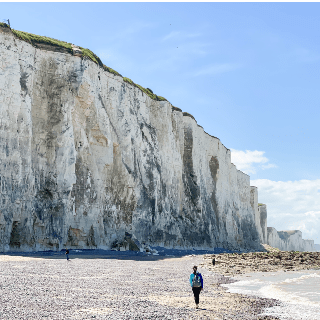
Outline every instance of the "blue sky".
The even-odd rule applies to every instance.
[[[268,205],[268,226],[274,226],[277,230],[300,229],[303,233],[303,238],[311,238],[320,244],[320,150],[319,146],[320,66],[320,21],[319,17],[320,3],[0,3],[1,19],[10,19],[12,28],[67,41],[90,49],[100,57],[103,63],[139,84],[152,89],[154,93],[163,96],[175,106],[193,115],[206,132],[219,138],[232,153],[232,160],[238,168],[250,175],[252,184],[259,188],[259,201]]]

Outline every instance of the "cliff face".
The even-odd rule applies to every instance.
[[[251,186],[251,196],[250,200],[251,206],[254,212],[255,224],[259,234],[259,239],[260,243],[266,244],[267,242],[267,214],[266,205],[264,205],[258,204],[258,191],[257,187]]]
[[[287,251],[295,250],[296,251],[315,251],[314,244],[314,240],[306,240],[302,239],[302,232],[298,230],[282,231],[277,231],[275,228],[269,227],[267,229],[267,244],[273,247],[279,248],[280,250]]]
[[[267,207],[265,204],[261,204],[259,205],[258,206],[258,215],[261,228],[262,239],[262,243],[267,244]]]
[[[0,28],[0,251],[17,250],[25,251],[70,248],[110,248],[115,241],[123,239],[126,231],[147,244],[174,247],[210,248],[214,247],[263,249],[259,244],[267,242],[266,225],[266,211],[257,206],[257,189],[250,186],[250,177],[235,168],[230,159],[230,151],[221,144],[220,140],[205,133],[192,116],[174,107],[167,101],[155,101],[138,88],[124,81],[123,77],[105,71],[98,65],[75,50],[73,56],[69,51],[48,45],[34,46],[15,37],[8,28]]]
[[[27,43],[16,38],[12,33],[0,31],[0,38],[0,153],[1,192],[0,207],[0,250],[60,249],[64,247],[109,248],[113,241],[122,237],[125,231],[132,233],[141,241],[151,244],[170,246],[202,247],[257,248],[263,236],[256,222],[256,209],[253,205],[249,177],[237,169],[230,161],[230,151],[221,144],[220,140],[205,133],[192,117],[183,113],[166,101],[154,101],[137,88],[123,81],[122,77],[106,72],[90,60],[64,53],[38,49]]]

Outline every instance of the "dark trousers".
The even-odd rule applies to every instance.
[[[67,260],[69,260],[69,256],[70,255],[66,254]]]
[[[198,304],[199,304],[199,296],[201,289],[201,287],[193,287],[192,290],[194,295],[195,303]]]

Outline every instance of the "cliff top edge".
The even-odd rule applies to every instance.
[[[6,23],[0,23],[0,27],[3,29],[6,29],[6,33],[11,31],[14,36],[28,43],[37,48],[50,50],[50,45],[54,51],[59,51],[63,53],[68,53],[72,55],[77,51],[76,55],[81,57],[88,58],[101,67],[106,71],[115,75],[123,78],[123,82],[124,81],[139,88],[141,90],[152,99],[158,101],[169,101],[161,96],[154,94],[152,90],[148,88],[145,88],[135,83],[131,79],[124,77],[119,73],[113,69],[103,64],[100,58],[89,49],[74,45],[74,44],[63,41],[45,36],[41,36],[26,32],[13,29]]]
[[[158,101],[169,101],[165,98],[161,96],[155,95],[150,88],[145,88],[136,83],[129,78],[123,76],[119,73],[113,69],[103,64],[100,58],[89,49],[74,45],[74,44],[52,38],[44,36],[41,36],[26,32],[13,29],[6,23],[0,23],[0,28],[4,29],[8,32],[12,32],[14,36],[23,41],[27,42],[33,46],[40,49],[53,49],[53,51],[58,51],[64,53],[68,53],[74,55],[76,50],[78,49],[76,55],[81,57],[88,58],[101,67],[106,71],[122,78],[126,82],[138,88],[142,91],[153,100]],[[171,103],[173,110],[182,112],[181,108],[176,108]],[[184,112],[183,115],[188,116],[196,120],[191,114]]]
[[[67,42],[44,36],[41,36],[26,32],[13,29],[8,24],[0,22],[0,32],[3,31],[7,33],[11,33],[18,39],[26,42],[39,49],[48,50],[74,55],[87,59],[89,59],[102,68],[106,71],[114,75],[122,78],[124,82],[126,82],[136,87],[146,94],[150,99],[157,101],[166,101],[170,103],[172,110],[180,112],[185,116],[192,118],[198,126],[202,128],[205,133],[211,137],[217,139],[221,142],[222,146],[226,148],[227,151],[231,150],[224,146],[220,139],[207,133],[197,122],[193,115],[189,114],[191,113],[183,112],[181,109],[174,106],[165,98],[161,96],[155,95],[150,88],[145,88],[137,84],[130,79],[126,77],[124,77],[119,73],[113,69],[103,64],[100,58],[89,49],[84,48]],[[80,50],[82,52],[79,54]]]

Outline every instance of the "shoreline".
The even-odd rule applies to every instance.
[[[251,274],[251,277],[258,273],[263,274],[282,272],[299,272],[316,270],[316,271],[320,270],[320,252],[315,252],[281,251],[278,249],[269,247],[266,252],[259,252],[224,254],[203,255],[203,262],[199,265],[203,268],[218,275],[221,275],[221,279],[228,279],[218,282],[217,287],[224,288],[221,290],[225,290],[225,294],[229,294],[227,286],[221,286],[221,284],[227,284],[237,282],[245,279],[244,276]],[[261,306],[256,306],[253,311],[254,312],[263,313],[263,310],[269,307],[277,306],[284,307],[285,303],[277,299],[272,299],[261,297],[252,294],[233,293],[241,296],[252,297],[258,297],[258,301],[261,299],[270,305],[259,308]],[[262,319],[281,319],[275,316],[265,316],[264,318],[261,316]],[[215,259],[215,263],[213,266],[213,259]]]
[[[263,306],[261,309],[256,308],[255,312],[259,313],[259,319],[278,319],[295,320],[299,319],[312,320],[317,320],[319,317],[319,300],[316,304],[315,300],[309,300],[306,302],[300,300],[302,296],[298,293],[288,291],[280,284],[288,282],[289,284],[291,279],[299,279],[315,273],[319,275],[319,270],[311,269],[305,270],[290,271],[286,272],[280,270],[268,273],[264,272],[255,272],[239,275],[236,277],[230,277],[230,281],[226,283],[221,283],[220,286],[224,289],[226,293],[249,297],[258,297],[258,299],[264,299],[271,304]],[[272,292],[275,288],[279,288],[279,283],[282,288],[279,296],[279,291]],[[272,297],[272,301],[268,300]],[[238,286],[237,282],[240,282]]]

